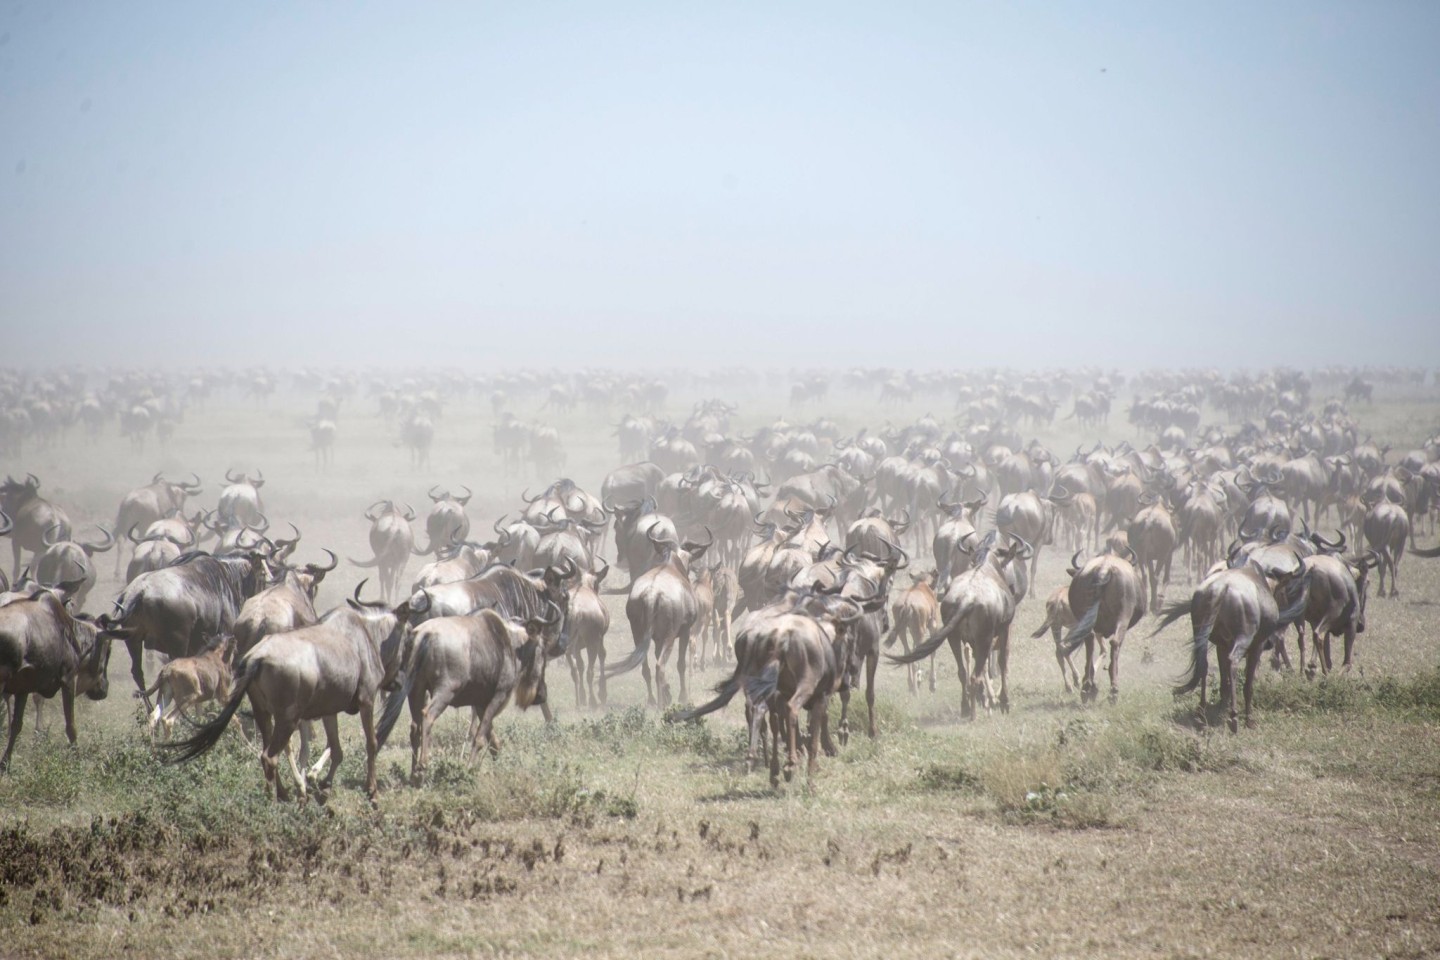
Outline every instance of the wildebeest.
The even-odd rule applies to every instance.
[[[143,537],[136,537],[134,528],[127,532],[127,538],[132,544],[132,558],[126,569],[125,583],[130,584],[141,574],[168,566],[185,551],[195,546],[195,535],[187,529],[187,536],[183,540],[168,532],[154,532],[153,528],[147,531]]]
[[[1077,621],[1057,648],[1057,654],[1069,655],[1083,643],[1086,649],[1086,666],[1081,688],[1082,701],[1093,701],[1098,695],[1095,666],[1098,642],[1102,653],[1104,640],[1109,639],[1108,671],[1111,703],[1118,697],[1119,655],[1127,632],[1141,620],[1148,610],[1142,576],[1133,563],[1119,556],[1103,554],[1087,561],[1074,575],[1068,588],[1069,606]]]
[[[580,571],[575,589],[571,591],[567,618],[569,641],[566,653],[575,687],[577,706],[598,707],[607,701],[604,640],[610,624],[610,615],[599,596],[599,589],[610,569],[607,563],[598,572]]]
[[[282,568],[278,577],[244,601],[234,618],[231,630],[235,637],[236,657],[243,656],[266,636],[289,631],[317,622],[318,618],[313,603],[315,593],[328,572],[334,570],[338,562],[333,552],[326,550],[330,557],[330,565],[308,564],[299,570]]]
[[[633,653],[606,671],[607,677],[641,667],[647,688],[647,703],[665,708],[670,702],[670,688],[663,671],[672,649],[678,645],[677,667],[682,702],[688,699],[687,676],[688,648],[698,615],[698,607],[688,569],[711,544],[688,541],[682,544],[658,540],[654,534],[659,525],[655,523],[646,532],[658,553],[658,562],[631,583],[626,611],[635,645]],[[653,646],[655,651],[656,675],[653,683],[646,655]]]
[[[154,522],[182,512],[187,498],[201,493],[201,483],[198,475],[192,474],[193,483],[177,483],[165,480],[162,474],[156,473],[150,484],[131,490],[122,501],[117,511],[114,529],[116,533],[128,533],[137,527],[144,532]],[[122,562],[122,551],[117,550],[115,560],[115,575],[119,574]]]
[[[1144,585],[1148,588],[1151,608],[1158,608],[1161,585],[1169,586],[1172,559],[1177,539],[1174,523],[1169,510],[1163,501],[1148,493],[1141,496],[1140,507],[1127,527],[1127,542],[1135,557],[1135,566],[1140,571]]]
[[[1024,541],[1013,537],[1007,546],[998,546],[997,535],[993,530],[977,547],[973,566],[952,580],[941,601],[941,626],[925,640],[907,653],[889,658],[896,665],[917,662],[932,655],[947,640],[955,657],[962,686],[962,714],[974,718],[977,702],[983,702],[987,713],[995,701],[989,685],[987,666],[992,648],[996,651],[1001,684],[998,704],[1003,713],[1009,710],[1008,679],[1009,632],[1017,604],[1027,585],[1023,580],[1024,566],[1032,551]]]
[[[220,495],[216,512],[219,525],[226,528],[255,527],[263,518],[265,512],[259,491],[265,484],[263,473],[258,470],[253,478],[227,470],[225,476],[229,485],[223,489]]]
[[[8,532],[11,539],[13,558],[12,580],[20,575],[22,549],[31,551],[33,560],[46,550],[45,537],[48,531],[55,540],[68,540],[71,535],[70,521],[63,510],[38,495],[40,481],[32,474],[28,474],[25,482],[19,482],[8,476],[0,488],[0,507],[11,520],[12,525]]]
[[[153,650],[169,659],[197,654],[216,635],[231,632],[235,618],[245,601],[266,586],[265,557],[255,552],[233,557],[217,557],[195,552],[183,554],[168,567],[140,575],[115,600],[116,614],[99,618],[105,629],[125,642],[130,655],[132,676],[142,695],[148,686],[144,678],[143,650]],[[147,697],[143,697],[147,711],[152,707]]]
[[[155,705],[149,716],[149,731],[153,740],[158,726],[165,740],[169,739],[175,716],[183,716],[185,710],[212,700],[228,701],[232,680],[232,661],[235,649],[235,637],[230,634],[222,634],[197,656],[177,658],[164,665],[159,672],[155,682],[145,693],[155,696]]]
[[[1055,646],[1055,655],[1066,693],[1081,687],[1081,682],[1069,654],[1061,648],[1062,633],[1076,624],[1076,618],[1069,604],[1069,582],[1056,587],[1045,602],[1046,618],[1031,635],[1031,639],[1040,639],[1047,631],[1052,633]]]
[[[1244,660],[1244,698],[1246,727],[1254,726],[1251,714],[1254,675],[1262,650],[1277,630],[1302,618],[1308,600],[1307,579],[1299,579],[1299,596],[1282,612],[1274,595],[1275,585],[1256,564],[1245,560],[1238,566],[1219,571],[1202,582],[1191,598],[1167,606],[1155,632],[1188,613],[1192,626],[1190,675],[1173,689],[1177,697],[1199,689],[1200,717],[1205,716],[1207,694],[1208,648],[1215,645],[1220,674],[1220,704],[1232,733],[1238,730],[1234,683],[1235,668]]]
[[[464,497],[453,496],[448,490],[432,487],[428,494],[434,505],[426,521],[426,530],[429,542],[424,548],[417,546],[412,548],[415,555],[428,555],[452,542],[465,540],[469,535],[470,521],[464,509],[472,495],[468,487],[462,487],[466,492]]]
[[[1308,676],[1314,676],[1317,667],[1327,675],[1332,669],[1330,638],[1339,635],[1344,637],[1342,672],[1351,670],[1356,635],[1365,631],[1369,570],[1382,562],[1373,551],[1351,562],[1332,554],[1320,554],[1302,558],[1302,570],[1308,584],[1307,602],[1303,615],[1296,623],[1299,667]],[[1304,629],[1308,623],[1312,636],[1312,654],[1308,666],[1305,658]],[[1283,637],[1276,635],[1276,645],[1283,650]]]
[[[115,537],[103,527],[98,527],[104,538],[100,540],[84,542],[72,540],[52,540],[52,535],[58,534],[59,528],[55,527],[48,531],[44,538],[46,549],[36,562],[35,579],[49,587],[63,583],[78,583],[73,599],[73,608],[78,611],[83,609],[88,592],[95,586],[97,574],[91,559],[94,554],[106,552],[115,545]]]
[[[1381,561],[1378,572],[1377,596],[1386,596],[1384,588],[1387,573],[1390,581],[1390,597],[1398,596],[1398,568],[1405,552],[1406,543],[1411,533],[1410,518],[1403,506],[1387,499],[1382,499],[1372,503],[1364,518],[1362,526],[1365,538],[1371,549],[1379,555]]]
[[[364,568],[378,567],[378,579],[382,600],[391,604],[399,591],[399,581],[413,549],[413,533],[409,525],[415,518],[415,511],[407,503],[403,511],[391,500],[386,499],[371,505],[364,513],[365,518],[371,521],[369,540],[373,555],[372,559],[365,561],[350,559],[351,564]]]
[[[67,737],[72,746],[76,741],[74,701],[81,693],[93,700],[103,700],[108,692],[107,673],[111,644],[109,635],[86,617],[70,615],[60,597],[50,590],[38,589],[31,596],[0,605],[0,697],[15,698],[6,748],[0,763],[0,774],[7,770],[23,721],[26,703],[31,695],[50,699],[60,692]]]
[[[939,614],[939,603],[934,590],[937,575],[934,570],[914,575],[914,583],[897,597],[891,607],[892,628],[883,645],[888,648],[899,640],[905,653],[911,650],[912,643],[918,645],[938,622]],[[910,693],[916,693],[918,689],[915,666],[908,663],[907,678]],[[933,692],[935,688],[934,673],[934,662],[932,657],[928,688]]]
[[[474,615],[431,619],[417,627],[406,644],[403,687],[391,694],[391,701],[408,701],[411,716],[412,782],[419,783],[428,764],[433,724],[447,707],[471,707],[480,719],[474,742],[485,742],[493,756],[498,754],[500,744],[493,731],[494,719],[513,697],[521,710],[544,702],[544,674],[548,660],[565,652],[558,641],[547,642],[543,634],[560,620],[560,611],[551,603],[549,617],[528,619],[523,625],[508,620],[491,608]],[[382,742],[400,709],[387,701],[379,733]]]
[[[367,793],[372,799],[377,793],[375,759],[379,746],[374,709],[377,692],[394,688],[398,674],[404,618],[381,603],[363,603],[352,598],[311,626],[266,637],[237,663],[235,688],[221,713],[188,739],[164,746],[171,762],[184,762],[205,753],[218,741],[247,696],[262,742],[261,764],[268,791],[281,801],[288,800],[288,789],[277,775],[278,756],[285,752],[303,797],[306,784],[289,749],[290,738],[303,720],[323,720],[331,762],[319,788],[328,788],[342,759],[338,727],[338,713],[359,714],[365,739]]]

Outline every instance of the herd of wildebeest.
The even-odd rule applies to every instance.
[[[428,516],[393,499],[361,504],[373,553],[349,562],[372,571],[337,608],[317,611],[316,588],[340,563],[299,563],[299,529],[282,538],[264,511],[264,470],[228,471],[214,505],[203,507],[201,478],[157,475],[122,498],[112,526],[85,540],[34,473],[7,476],[0,490],[0,531],[12,541],[14,568],[0,598],[0,680],[10,727],[1,769],[10,765],[29,699],[61,696],[67,737],[74,743],[76,697],[105,698],[112,640],[125,644],[158,750],[175,763],[200,756],[227,735],[254,741],[269,791],[285,800],[289,782],[328,788],[342,757],[338,715],[358,713],[365,737],[367,791],[377,792],[376,753],[408,706],[413,779],[425,776],[435,720],[447,707],[472,708],[470,749],[499,750],[494,718],[509,702],[550,712],[546,664],[565,657],[579,708],[605,705],[608,678],[640,667],[650,703],[680,723],[744,700],[751,762],[765,754],[773,783],[836,749],[828,727],[832,695],[842,703],[835,740],[847,743],[851,692],[865,692],[868,735],[876,737],[875,676],[882,657],[905,670],[911,692],[935,682],[937,650],[948,643],[959,669],[961,714],[1008,709],[1011,627],[1045,549],[1070,557],[1069,579],[1041,602],[1064,689],[1094,701],[1102,661],[1117,697],[1125,638],[1150,612],[1158,627],[1189,616],[1192,665],[1175,694],[1197,693],[1205,717],[1211,647],[1218,663],[1220,714],[1237,729],[1236,684],[1242,684],[1246,724],[1261,656],[1308,676],[1351,667],[1370,592],[1397,597],[1403,557],[1434,524],[1440,481],[1440,433],[1413,450],[1391,449],[1361,425],[1375,390],[1427,394],[1426,371],[1329,369],[1224,375],[1214,371],[1155,371],[1126,378],[1106,371],[788,374],[789,419],[741,432],[736,401],[699,399],[682,420],[666,420],[667,378],[619,373],[426,374],[401,381],[361,373],[0,371],[0,463],[21,463],[28,445],[59,445],[76,424],[94,438],[117,424],[136,454],[199,418],[212,392],[264,402],[285,375],[318,406],[306,420],[320,475],[330,466],[341,405],[370,404],[392,424],[400,470],[427,471],[435,421],[446,404],[489,402],[497,471],[541,478],[508,515],[471,525],[469,489],[430,488]],[[592,493],[565,477],[561,431],[509,412],[527,400],[540,411],[611,410],[620,463]],[[947,415],[847,432],[821,414],[833,389],[863,396],[882,417],[917,399],[954,404]],[[1124,389],[1131,431],[1151,442],[1052,450],[1023,433],[1055,425],[1101,432]],[[126,584],[117,597],[94,601],[96,554],[111,551]],[[756,383],[735,372],[686,382],[694,395],[727,386],[741,397]],[[691,674],[717,665],[727,674],[706,703],[691,701]],[[630,642],[611,636],[605,594],[624,595]],[[310,766],[308,723],[320,720],[327,751]],[[431,558],[410,584],[402,580],[413,555]]]

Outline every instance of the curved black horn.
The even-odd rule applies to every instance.
[[[466,486],[462,485],[462,487],[465,491],[465,495],[463,498],[459,497],[454,498],[462,507],[466,505],[473,495],[472,491]]]
[[[432,502],[440,502],[448,497],[448,491],[442,491],[438,496],[435,491],[441,489],[435,484],[427,493]]]
[[[329,555],[331,561],[328,566],[322,566],[318,564],[310,564],[311,569],[318,573],[321,572],[329,572],[334,570],[338,565],[338,558],[332,551],[327,548],[322,548],[323,552]]]

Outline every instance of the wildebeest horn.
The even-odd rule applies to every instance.
[[[363,515],[368,520],[374,522],[379,518],[371,512],[377,507],[388,507],[391,501],[383,500],[374,503],[367,507]]]
[[[32,473],[27,473],[27,481],[26,485],[36,492],[40,487],[40,480]]]
[[[192,472],[193,483],[179,485],[184,489],[186,489],[189,494],[193,495],[200,492],[201,481],[197,474]]]
[[[161,482],[163,475],[163,471],[153,474],[152,480],[152,484]]]
[[[574,576],[578,573],[578,569],[572,558],[567,556],[562,559],[561,564],[556,567],[560,571],[561,579],[568,579]]]
[[[439,502],[449,496],[447,491],[442,490],[437,496],[436,491],[440,489],[437,484],[427,491],[427,496],[434,502]]]
[[[521,499],[528,504],[532,503],[539,499],[543,496],[543,493],[533,498],[528,497],[528,487],[523,490]]]
[[[404,519],[408,522],[415,520],[416,514],[414,508],[407,503],[405,504]]]
[[[328,566],[322,566],[318,564],[308,564],[307,566],[317,573],[333,571],[338,565],[338,558],[332,551],[327,548],[322,548],[322,551],[329,555],[331,561]]]
[[[262,471],[257,468],[255,478],[250,480],[250,485],[257,489],[261,488],[266,483]]]
[[[132,543],[137,545],[143,541],[141,539],[136,537],[135,532],[139,524],[132,524],[126,532],[126,536]],[[1,512],[0,516],[4,516]]]
[[[1334,541],[1327,540],[1317,533],[1310,534],[1310,540],[1323,551],[1335,553],[1340,553],[1344,551],[1346,544],[1346,538],[1343,531],[1337,529],[1337,535],[1338,539]]]
[[[466,486],[462,485],[462,487],[465,491],[465,495],[463,498],[459,497],[454,498],[462,507],[466,505],[473,495],[472,491]]]
[[[237,476],[232,475],[233,471],[227,468],[225,475],[227,482],[234,484],[242,482],[245,478],[244,473]]]
[[[115,539],[113,535],[107,528],[100,524],[96,524],[97,529],[103,534],[105,539],[100,542],[93,542],[84,545],[88,553],[104,553],[111,549],[115,543]]]
[[[546,607],[553,611],[553,616],[535,618],[536,622],[542,625],[547,626],[560,622],[563,614],[559,606],[553,601],[546,598]]]
[[[63,529],[61,524],[57,523],[48,527],[42,534],[42,542],[47,548],[53,546],[60,541],[52,539],[51,535],[53,531],[58,531]]]
[[[1069,566],[1072,574],[1080,569],[1080,558],[1084,552],[1084,548],[1080,548],[1075,551],[1071,558]]]

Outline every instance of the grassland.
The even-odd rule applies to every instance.
[[[1085,708],[1063,692],[1048,641],[1027,639],[1044,614],[1035,598],[1021,605],[1012,660],[1012,712],[962,723],[953,666],[942,657],[937,694],[908,695],[902,671],[881,669],[879,740],[856,737],[811,781],[771,792],[764,774],[745,771],[738,711],[675,727],[646,709],[638,674],[613,681],[606,712],[576,711],[562,663],[550,665],[558,724],[507,711],[500,721],[501,759],[471,767],[458,762],[465,717],[443,718],[431,783],[411,789],[403,734],[382,754],[379,804],[364,799],[357,724],[346,718],[347,760],[327,802],[280,806],[263,800],[258,765],[237,740],[188,767],[160,765],[146,742],[122,649],[111,663],[111,699],[81,706],[79,747],[67,749],[53,708],[44,736],[23,735],[11,774],[0,780],[0,956],[735,956],[1429,956],[1440,952],[1440,659],[1435,652],[1440,564],[1412,558],[1403,567],[1400,600],[1373,600],[1355,674],[1318,683],[1267,672],[1257,695],[1258,729],[1237,735],[1195,729],[1167,689],[1184,664],[1182,626],[1126,646],[1119,703]],[[389,427],[358,398],[342,414],[334,469],[317,477],[297,420],[314,400],[295,394],[260,406],[222,397],[190,415],[168,450],[136,457],[116,438],[31,452],[0,471],[34,471],[77,520],[108,520],[123,492],[158,470],[201,473],[211,504],[223,469],[262,467],[269,515],[301,526],[307,547],[365,557],[365,504],[388,495],[423,506],[430,483],[471,485],[477,525],[513,509],[528,477],[504,477],[490,447],[488,406],[480,397],[453,400],[440,423],[431,471],[413,474]],[[617,461],[609,427],[619,412],[590,411],[559,421],[575,479],[591,489]],[[1403,450],[1436,426],[1433,404],[1393,401],[1356,411],[1365,425]],[[946,411],[940,400],[878,414],[863,399],[839,396],[823,411],[848,428]],[[773,396],[737,397],[746,428],[788,411]],[[621,598],[613,598],[611,656],[631,649]],[[1063,576],[1063,559],[1047,551],[1035,593],[1042,598]],[[319,601],[337,603],[362,574],[342,565]],[[1060,451],[1084,439],[1061,424],[1039,436]],[[93,609],[119,589],[106,562]],[[1126,435],[1117,415],[1107,439]]]

